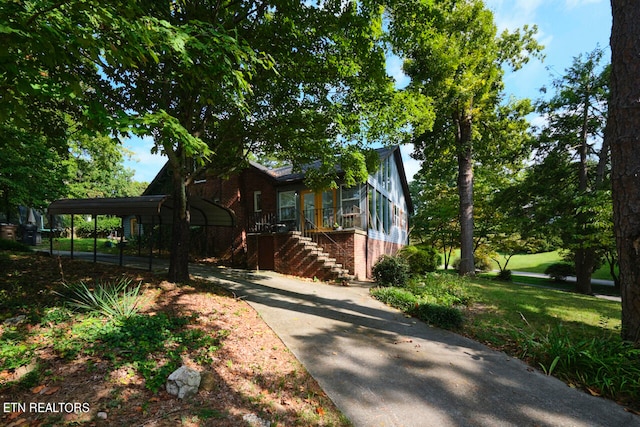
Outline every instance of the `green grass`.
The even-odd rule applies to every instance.
[[[120,253],[120,249],[117,245],[117,241],[111,240],[104,238],[98,238],[96,244],[96,249],[98,253],[103,253],[115,255]],[[89,252],[93,253],[94,249],[94,238],[75,238],[73,241],[73,246],[74,252]],[[55,238],[53,244],[53,251],[71,251],[71,238]],[[137,246],[125,245],[125,253],[137,253]],[[43,240],[43,241],[39,248],[43,250],[49,250],[50,246],[49,240]]]
[[[422,314],[414,308],[430,294],[439,295],[444,288],[449,295],[463,295],[472,298],[459,304],[451,304],[450,298],[428,298],[431,305],[439,305],[444,309],[454,308],[461,310],[465,317],[461,328],[458,324],[438,326],[457,329],[465,335],[522,359],[547,374],[556,376],[573,386],[582,388],[593,394],[604,396],[630,406],[635,409],[640,409],[640,350],[620,340],[621,314],[620,302],[572,293],[567,291],[478,278],[464,280],[458,279],[455,285],[447,274],[432,275],[431,280],[424,280],[425,286],[415,286],[414,282],[403,288],[384,288],[383,292],[375,289],[371,292],[385,302],[419,318]],[[433,287],[432,280],[439,277],[444,283]]]
[[[530,254],[514,255],[510,260],[507,266],[507,268],[513,271],[520,271],[544,274],[545,269],[551,264],[563,261],[561,254],[557,251],[550,252],[547,252],[535,254]],[[609,270],[608,264],[605,264],[593,274],[592,279],[612,280]],[[494,261],[494,269],[499,269],[498,265]]]

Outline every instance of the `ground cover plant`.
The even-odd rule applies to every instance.
[[[415,276],[405,282],[402,286],[388,287],[384,286],[372,289],[371,293],[377,299],[435,326],[456,330],[462,327],[463,321],[462,308],[472,303],[474,297],[458,276],[446,274],[431,273],[421,276]]]
[[[247,426],[246,416],[251,415],[270,421],[272,425],[344,426],[349,424],[305,370],[274,334],[245,302],[208,282],[194,281],[187,285],[178,286],[150,273],[108,265],[0,251],[0,401],[31,404],[79,403],[81,410],[76,413],[19,411],[0,413],[0,425],[59,426],[70,425]],[[164,388],[167,375],[182,364],[202,371],[209,384],[194,397],[183,401],[167,394]],[[84,298],[97,290],[103,297],[96,300]],[[97,419],[97,412],[105,412],[107,419]],[[111,311],[113,304],[121,309]]]
[[[480,278],[464,279],[452,274],[440,273],[412,279],[403,287],[380,287],[372,289],[372,295],[384,302],[434,325],[454,330],[480,342],[524,360],[533,367],[563,380],[571,386],[580,388],[594,395],[612,399],[635,411],[640,411],[640,350],[620,339],[621,302],[536,286],[528,286]],[[460,319],[451,322],[451,315],[444,321],[437,317],[428,317],[417,307],[424,306],[437,306],[434,310],[456,310]]]

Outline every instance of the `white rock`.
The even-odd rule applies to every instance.
[[[180,400],[197,394],[201,379],[201,376],[199,372],[186,366],[182,366],[169,375],[166,385],[166,390],[169,394],[177,396]]]
[[[271,423],[268,421],[262,419],[256,415],[254,414],[246,414],[243,416],[243,420],[248,423],[253,427],[270,427]]]
[[[98,412],[97,414],[97,418],[102,419],[107,419],[108,416],[106,412]]]

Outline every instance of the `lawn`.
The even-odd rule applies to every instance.
[[[548,252],[533,254],[519,254],[512,257],[509,262],[507,268],[513,271],[519,271],[544,274],[545,269],[551,264],[563,261],[561,254],[557,251],[551,251],[553,252]],[[612,280],[607,263],[593,273],[592,279]],[[494,262],[494,269],[499,269],[498,264]],[[504,258],[500,261],[504,266]]]
[[[452,274],[439,273],[411,279],[403,288],[379,288],[371,290],[374,296],[384,302],[436,326],[450,328],[471,338],[526,361],[533,367],[563,380],[571,386],[581,388],[594,395],[608,397],[637,411],[640,407],[640,350],[620,340],[621,314],[621,302],[566,291],[479,278],[464,279]],[[457,310],[462,317],[461,322],[454,314]]]

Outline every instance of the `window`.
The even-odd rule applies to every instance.
[[[376,218],[377,218],[375,206],[375,192],[374,192],[372,187],[370,185],[368,188],[369,211],[369,219],[368,223],[370,229],[375,229],[377,228],[376,223]]]
[[[254,191],[254,212],[260,212],[262,211],[261,198],[261,191]]]
[[[384,197],[383,202],[383,223],[384,231],[388,234],[390,234],[391,230],[391,214],[392,202],[386,197]]]
[[[359,213],[360,201],[360,189],[357,185],[357,187],[348,188],[344,187],[341,188],[341,204],[342,214],[346,214]]]
[[[284,192],[279,192],[279,219],[282,221],[288,221],[296,219],[296,195],[295,191],[288,191]]]

